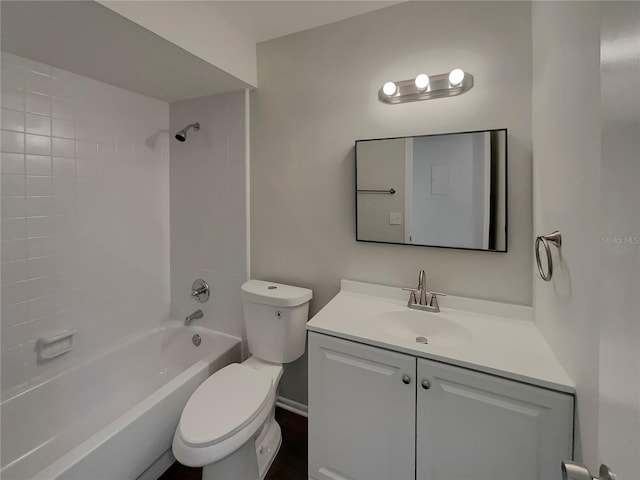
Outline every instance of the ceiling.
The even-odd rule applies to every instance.
[[[206,3],[222,15],[234,26],[257,42],[260,42],[306,30],[387,7],[401,2],[397,1],[337,0],[305,0],[273,1],[269,0],[255,1],[237,0],[233,1],[207,1]]]
[[[47,64],[169,102],[243,89],[251,86],[202,58],[104,6],[94,1],[13,1],[1,0],[1,45],[3,51]],[[313,28],[386,7],[399,2],[395,1],[344,0],[238,1],[197,1],[166,2],[179,5],[180,11],[193,12],[198,9],[187,10],[196,3],[236,29],[252,43],[266,40]],[[196,25],[193,32],[182,32],[179,22],[169,20],[166,24],[181,34],[198,36]],[[200,15],[205,29],[210,28],[204,15]],[[164,14],[158,8],[151,13]]]
[[[169,102],[242,89],[247,85],[218,68],[95,2],[81,1],[1,1],[1,42],[3,51],[60,68],[136,92]]]

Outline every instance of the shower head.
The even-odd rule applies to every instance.
[[[197,122],[194,123],[190,124],[178,132],[176,133],[175,137],[178,141],[183,142],[185,142],[187,137],[187,131],[191,128],[193,127],[195,131],[199,131],[201,125]]]

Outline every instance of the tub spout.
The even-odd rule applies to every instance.
[[[198,309],[191,314],[186,316],[185,318],[184,325],[188,325],[194,320],[200,319],[204,317],[203,311],[200,309]]]

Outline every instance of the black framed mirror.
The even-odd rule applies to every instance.
[[[360,140],[355,141],[356,159],[356,241],[507,252],[507,129],[486,130],[429,135]]]

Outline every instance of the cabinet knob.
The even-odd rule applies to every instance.
[[[411,380],[411,378],[410,376],[405,374],[405,375],[402,376],[402,382],[405,384],[410,384]]]
[[[422,388],[426,390],[430,389],[431,385],[428,379],[423,379],[421,382],[421,384]]]

